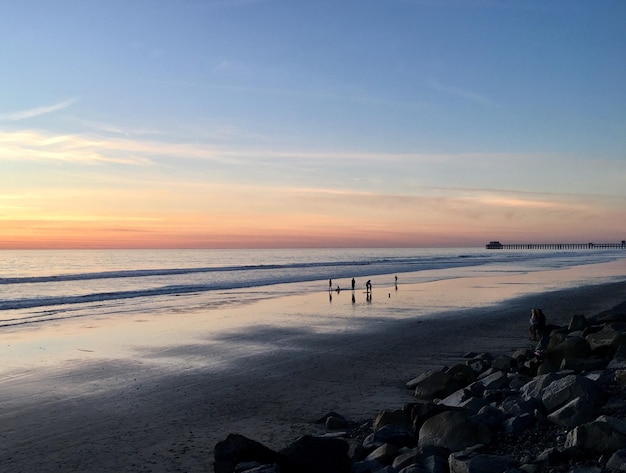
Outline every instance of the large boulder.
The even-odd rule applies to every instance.
[[[424,447],[430,445],[446,448],[451,451],[459,451],[478,444],[489,444],[491,441],[491,434],[489,429],[485,424],[479,423],[473,420],[465,413],[461,411],[448,411],[436,415],[425,421],[419,431],[418,438],[418,447]]]
[[[545,388],[541,394],[541,400],[548,412],[552,412],[578,397],[585,397],[595,404],[599,403],[602,398],[602,392],[597,383],[589,379],[579,375],[569,375],[553,382]]]
[[[552,413],[547,416],[547,419],[551,422],[557,425],[568,428],[572,428],[585,423],[592,421],[595,417],[596,410],[594,404],[587,398],[581,397],[577,397]]]
[[[509,457],[481,454],[473,452],[458,452],[450,454],[449,461],[449,465],[450,473],[500,473],[505,471],[510,468],[514,467],[516,463],[513,459]]]
[[[408,384],[414,386],[414,394],[417,399],[427,399],[444,398],[460,388],[459,383],[450,374],[443,372],[434,372],[430,371],[413,381]]]
[[[317,437],[309,435],[304,435],[280,452],[285,459],[281,466],[281,473],[350,473],[352,464],[351,460],[348,455],[349,448],[348,443],[341,439],[335,438]]]
[[[229,434],[225,440],[219,442],[215,445],[214,454],[215,459],[214,466],[215,473],[232,473],[235,469],[236,465],[243,462],[257,462],[261,464],[266,464],[281,463],[284,459],[281,455],[258,442],[239,434]]]
[[[626,339],[626,335],[619,330],[619,324],[616,323],[604,325],[600,331],[587,335],[586,338],[592,350],[592,352],[600,356],[613,357],[618,348]]]
[[[618,419],[606,416],[600,416],[594,421],[576,427],[568,433],[564,447],[574,447],[601,452],[609,452],[621,449],[626,445],[626,422]]]
[[[577,358],[586,358],[590,356],[591,352],[591,348],[589,343],[585,338],[579,337],[567,337],[564,341],[560,343],[555,347],[545,352],[544,356],[555,366],[559,367],[564,359]]]

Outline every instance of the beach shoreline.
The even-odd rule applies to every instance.
[[[186,370],[162,370],[148,360],[172,356],[203,360],[210,354],[219,357],[214,340],[155,349],[151,346],[119,359],[93,359],[88,352],[70,364],[46,366],[3,377],[0,381],[0,468],[4,472],[55,471],[154,471],[212,471],[214,445],[231,433],[239,433],[279,450],[304,433],[322,433],[315,421],[333,410],[358,423],[374,417],[379,410],[398,408],[413,398],[403,383],[426,370],[456,363],[468,351],[502,353],[533,344],[528,339],[528,316],[531,307],[542,307],[550,323],[565,325],[573,314],[592,315],[626,301],[626,285],[623,281],[521,295],[483,307],[443,311],[434,317],[366,319],[357,330],[333,330],[333,325],[321,332],[304,329],[266,326],[249,330],[241,326],[222,335],[221,344],[259,346],[258,351],[243,350],[235,360],[213,360],[215,370],[189,364]],[[378,288],[375,296],[384,298],[387,288]]]

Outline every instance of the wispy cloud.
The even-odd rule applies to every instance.
[[[487,97],[471,91],[463,89],[442,84],[436,81],[430,81],[429,84],[435,90],[457,96],[467,100],[475,102],[485,106],[496,107],[497,105],[494,101]]]
[[[29,109],[11,112],[0,113],[0,121],[18,121],[43,115],[67,108],[76,102],[76,99],[69,99],[55,104],[37,107]]]

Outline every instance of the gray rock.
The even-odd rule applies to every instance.
[[[476,415],[472,416],[472,419],[480,423],[484,424],[493,429],[501,426],[505,419],[504,413],[500,410],[490,405],[487,405],[480,409]]]
[[[293,471],[304,473],[351,473],[351,460],[348,455],[349,446],[347,442],[341,439],[335,438],[316,437],[309,435],[304,435],[288,446],[279,452],[285,457],[284,463],[279,463],[281,470],[286,472]]]
[[[530,427],[535,424],[535,418],[532,414],[526,413],[518,416],[512,417],[505,420],[502,425],[504,431],[508,433],[517,434],[521,433]]]
[[[417,399],[427,399],[444,398],[456,391],[460,387],[457,381],[447,373],[441,372],[431,372],[415,382],[414,394]]]
[[[405,429],[410,430],[412,426],[410,409],[391,410],[384,410],[379,413],[373,423],[373,429],[374,431],[378,430],[386,425],[394,425]]]
[[[476,380],[476,373],[469,366],[462,364],[458,364],[445,371],[446,373],[453,377],[458,383],[460,387],[464,387],[472,383]]]
[[[247,464],[238,464],[235,470],[235,473],[280,473],[280,468],[277,464],[265,465],[260,465],[252,466],[248,468],[245,465]]]
[[[374,471],[373,473],[397,473],[397,470],[394,468],[390,466],[385,466],[381,468]]]
[[[501,473],[507,469],[517,464],[512,458],[500,456],[480,454],[473,452],[458,452],[450,454],[449,463],[450,473]]]
[[[214,466],[215,473],[229,473],[233,472],[237,464],[244,462],[257,462],[260,464],[270,464],[279,463],[282,459],[281,455],[258,442],[239,434],[229,434],[225,440],[219,442],[215,445],[214,454],[215,459]]]
[[[399,473],[429,473],[429,472],[423,465],[419,464],[414,464],[406,467],[402,469]]]
[[[480,358],[476,358],[467,361],[467,365],[478,375],[484,372],[490,368],[491,362],[487,360]]]
[[[602,392],[596,383],[582,376],[576,375],[569,375],[553,382],[544,389],[541,395],[541,399],[548,412],[554,411],[577,397],[588,397],[593,403],[598,403],[602,397]]]
[[[353,463],[352,469],[352,473],[370,473],[379,470],[385,466],[376,461],[368,461],[364,460],[357,462]]]
[[[499,406],[500,410],[504,413],[506,417],[510,417],[517,416],[524,414],[533,414],[537,406],[533,401],[523,399],[521,396],[512,396],[505,399]]]
[[[601,330],[598,332],[587,335],[586,338],[593,352],[596,352],[602,356],[610,355],[612,357],[615,353],[619,345],[623,342],[626,337],[622,332],[613,327],[613,324],[608,324],[603,326]]]
[[[547,416],[547,418],[550,422],[563,427],[572,428],[592,421],[595,417],[596,410],[594,405],[588,398],[582,397],[577,397],[552,413]]]
[[[599,358],[564,358],[561,363],[560,368],[561,371],[566,370],[571,370],[579,373],[584,372],[597,370],[604,369],[607,365],[606,360]]]
[[[622,448],[614,453],[607,462],[606,467],[618,471],[626,471],[626,448]]]
[[[584,315],[573,315],[570,320],[568,327],[568,331],[571,332],[575,331],[584,330],[589,324],[589,323]]]
[[[459,404],[459,407],[467,410],[474,413],[478,413],[482,408],[489,405],[489,404],[484,398],[474,396]]]
[[[626,422],[621,420],[605,416],[601,416],[594,421],[576,427],[568,433],[565,444],[566,447],[576,447],[601,452],[609,452],[624,448],[626,444]]]
[[[413,434],[409,430],[399,427],[391,425],[387,425],[367,436],[363,442],[363,447],[368,450],[380,447],[381,446],[386,443],[390,443],[398,447],[409,446],[414,446],[415,442]]]
[[[454,392],[448,396],[436,403],[438,404],[452,407],[459,407],[461,404],[474,396],[471,390],[463,388]]]
[[[431,455],[426,457],[420,462],[428,473],[449,473],[449,468],[448,463],[445,459],[440,456],[436,455]]]
[[[515,359],[509,356],[505,355],[500,355],[494,358],[492,365],[492,369],[508,372],[517,366],[517,363]]]
[[[385,443],[371,452],[365,459],[365,461],[376,461],[384,465],[389,465],[392,463],[398,452],[398,447],[389,443]]]
[[[501,371],[496,371],[484,377],[479,377],[478,383],[479,383],[483,386],[485,390],[489,390],[498,389],[508,386],[508,379],[507,374]]]
[[[544,355],[548,361],[555,366],[559,367],[564,359],[573,358],[586,358],[590,356],[591,352],[591,348],[589,342],[585,339],[581,337],[567,337],[565,340],[553,348],[546,351]]]
[[[550,384],[555,381],[564,377],[555,373],[550,373],[548,374],[540,375],[534,378],[520,389],[520,393],[523,398],[527,400],[533,398],[537,399],[541,399],[541,394],[544,389]]]
[[[392,465],[396,470],[400,470],[408,466],[418,463],[421,458],[421,456],[417,448],[414,448],[404,453],[399,455],[393,460]]]
[[[487,426],[471,419],[466,413],[459,411],[448,411],[436,415],[425,421],[419,432],[418,439],[418,446],[421,447],[428,445],[443,447],[451,451],[458,451],[477,444],[487,444],[491,442],[491,434]]]

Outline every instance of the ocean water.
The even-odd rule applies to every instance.
[[[519,274],[562,269],[620,260],[626,262],[626,252],[619,250],[524,251],[490,250],[479,248],[456,248],[452,249],[299,249],[277,250],[54,250],[0,251],[0,332],[16,326],[33,326],[75,318],[115,314],[156,313],[193,307],[218,308],[286,295],[328,291],[330,278],[334,288],[350,289],[350,278],[357,279],[357,289],[364,290],[366,280],[371,278],[374,288],[393,285],[395,275],[402,284],[419,284],[441,279],[465,278],[491,274]]]

